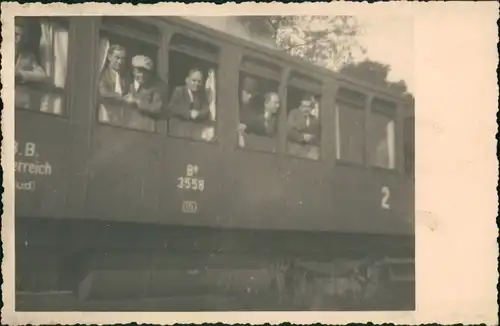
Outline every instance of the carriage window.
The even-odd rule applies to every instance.
[[[173,36],[170,44],[169,61],[169,88],[170,98],[168,106],[169,118],[169,135],[210,142],[216,138],[216,109],[217,99],[216,95],[217,67],[216,61],[218,49],[205,42],[190,38],[178,34]]]
[[[368,138],[370,143],[369,146],[371,162],[373,166],[389,169],[395,169],[395,118],[396,108],[395,104],[377,99],[373,99],[372,106],[371,121]]]
[[[66,21],[58,19],[50,19],[42,17],[15,17],[15,37],[16,43],[15,52],[15,107],[58,115],[62,115],[65,110],[64,106],[65,98],[65,88],[68,66],[68,26]]]
[[[405,160],[405,169],[407,173],[411,175],[414,174],[415,156],[415,140],[414,136],[415,130],[415,120],[413,117],[405,118],[405,126],[404,124],[405,130],[404,146]]]
[[[287,123],[287,151],[291,154],[295,156],[317,160],[320,156],[320,138],[321,134],[320,129],[320,96],[293,86],[289,86],[287,93],[288,118]]]
[[[240,147],[273,152],[277,152],[277,131],[278,127],[277,118],[280,107],[279,86],[278,81],[254,75],[241,71],[239,82],[239,114],[238,137],[238,143]]]
[[[145,41],[136,30],[128,32],[124,29],[116,30],[116,32],[110,31],[109,27],[114,25],[105,25],[106,29],[101,32],[99,42],[99,69],[98,92],[99,96],[98,105],[98,121],[105,124],[143,131],[154,132],[156,128],[156,121],[160,116],[166,101],[167,86],[160,78],[157,73],[157,55],[158,49],[155,43]]]
[[[336,133],[336,156],[337,160],[351,163],[362,164],[364,161],[364,138],[365,104],[366,98],[363,94],[350,90],[341,88],[337,93],[335,109]]]

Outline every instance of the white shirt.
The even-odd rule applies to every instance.
[[[120,77],[119,73],[113,70],[113,71],[115,75],[115,92],[121,95],[123,95],[123,92],[121,84]]]
[[[135,79],[134,82],[134,88],[136,92],[138,90],[140,86],[139,81],[138,83]]]
[[[188,93],[190,98],[190,102],[193,103],[194,101],[194,97],[191,89],[188,89]]]
[[[309,127],[310,123],[310,117],[311,116],[307,115],[306,120],[306,127]]]

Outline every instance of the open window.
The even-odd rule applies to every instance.
[[[219,48],[207,42],[180,34],[174,34],[169,45],[169,88],[170,98],[168,107],[169,117],[169,135],[174,136],[209,142],[214,141],[216,137],[217,93],[217,77]]]
[[[372,102],[369,133],[368,135],[369,141],[369,149],[372,166],[388,169],[394,169],[396,164],[395,146],[396,118],[396,104],[391,102],[375,98]]]
[[[337,160],[348,163],[363,164],[364,160],[365,128],[365,112],[366,96],[359,92],[345,88],[340,88],[337,93],[335,106],[336,156]]]
[[[277,152],[278,119],[281,102],[279,91],[280,67],[271,63],[258,59],[245,56],[242,60],[240,68],[239,81],[239,124],[237,128],[238,134],[238,147],[245,148],[270,152]]]
[[[62,18],[32,17],[15,17],[15,37],[16,41],[15,56],[15,107],[17,108],[43,112],[58,115],[63,115],[65,111],[65,90],[68,66],[69,28],[68,21]]]
[[[287,150],[289,154],[299,157],[316,160],[320,159],[321,128],[320,119],[321,82],[303,74],[295,72],[290,75],[287,92]]]
[[[112,17],[104,17],[102,23],[98,48],[99,52],[98,103],[97,101],[98,121],[104,124],[142,131],[152,132],[156,131],[156,122],[166,104],[166,84],[159,78],[157,57],[158,53],[159,31],[153,26],[145,25],[130,18]]]

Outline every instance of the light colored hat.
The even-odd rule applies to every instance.
[[[132,66],[136,68],[142,68],[151,71],[153,68],[153,63],[151,59],[146,56],[142,55],[138,55],[132,58]]]

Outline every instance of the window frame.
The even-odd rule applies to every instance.
[[[333,104],[335,120],[334,118],[335,124],[334,128],[335,130],[335,165],[359,168],[366,168],[367,157],[366,153],[367,143],[367,116],[369,96],[368,92],[364,92],[350,85],[338,84],[335,93]],[[342,132],[341,128],[342,122],[341,115],[339,109],[339,103],[350,110],[356,110],[356,112],[362,112],[363,117],[362,122],[362,133],[361,137],[362,141],[361,149],[362,153],[362,158],[360,162],[348,160],[342,157],[342,149],[341,145],[342,139]],[[348,91],[357,93],[363,97],[363,103],[351,99],[346,96],[343,96],[339,93],[344,89]]]
[[[216,118],[213,122],[214,134],[213,138],[209,141],[176,135],[170,133],[170,118],[165,118],[166,130],[166,136],[175,139],[184,140],[192,142],[214,145],[218,145],[220,141],[219,113],[220,99],[218,95],[219,91],[218,88],[220,84],[220,70],[221,66],[220,62],[222,51],[222,47],[218,42],[214,42],[208,37],[202,35],[191,30],[169,24],[168,27],[169,28],[167,42],[164,46],[164,48],[167,53],[165,57],[168,61],[166,65],[167,67],[167,80],[168,86],[170,89],[170,77],[169,73],[170,55],[174,52],[199,60],[202,60],[214,65],[216,69],[215,70],[216,98],[215,102],[216,110]],[[207,43],[217,48],[218,52],[216,56],[208,53],[205,57],[199,50],[191,51],[186,48],[180,47],[171,43],[175,35],[182,35],[186,37],[200,42]],[[170,90],[169,88],[168,104],[170,103],[171,97]]]
[[[201,38],[195,36],[190,33],[186,33],[182,31],[172,31],[167,46],[168,52],[173,51],[187,55],[195,58],[201,60],[208,61],[217,65],[218,67],[220,64],[220,60],[221,48],[220,46]],[[205,53],[205,54],[201,51],[187,47],[180,46],[176,44],[172,44],[172,42],[177,35],[180,35],[190,39],[204,43],[207,43],[217,48],[217,54],[215,55],[209,53]]]
[[[96,73],[94,78],[95,98],[93,107],[95,114],[95,121],[97,125],[102,128],[111,128],[143,134],[154,135],[158,135],[163,133],[162,120],[154,120],[154,130],[152,131],[127,127],[122,125],[116,125],[100,121],[99,116],[99,78],[101,71],[99,56],[99,45],[101,38],[102,32],[114,35],[141,43],[147,43],[148,45],[156,48],[155,71],[161,80],[160,58],[163,56],[163,48],[162,44],[163,38],[163,29],[157,24],[151,21],[142,19],[142,17],[129,16],[119,17],[119,19],[132,21],[156,29],[157,33],[157,40],[153,40],[151,36],[146,33],[129,28],[123,29],[122,26],[105,22],[105,18],[113,20],[114,16],[103,16],[98,20],[97,27],[97,36],[95,42],[96,60],[94,68]]]
[[[72,86],[73,82],[75,58],[74,59],[75,52],[75,43],[76,43],[74,26],[72,17],[62,16],[17,16],[15,18],[21,18],[28,19],[32,18],[37,19],[41,22],[45,20],[51,22],[58,22],[66,27],[68,35],[67,60],[66,65],[66,73],[65,84],[63,88],[56,87],[55,85],[51,85],[50,89],[53,90],[55,89],[59,92],[61,92],[63,98],[61,102],[63,107],[61,114],[57,114],[49,112],[43,111],[39,108],[36,110],[29,108],[17,107],[14,103],[14,110],[18,112],[23,112],[45,116],[68,121],[71,119],[71,113],[72,109],[71,104],[73,101],[74,92]],[[27,87],[32,88],[39,88],[35,85],[29,85],[28,83]],[[16,83],[14,83],[14,92],[16,92]]]
[[[238,124],[239,125],[241,121],[239,101],[239,92],[241,91],[240,82],[241,73],[257,78],[265,79],[269,81],[276,82],[278,86],[276,93],[278,93],[280,97],[280,109],[276,118],[276,125],[277,131],[273,140],[276,144],[276,151],[270,151],[262,149],[247,147],[240,147],[238,139],[239,135],[236,131],[236,141],[235,146],[236,150],[246,151],[278,156],[281,155],[280,142],[281,133],[280,122],[282,115],[283,106],[286,100],[283,100],[283,79],[286,69],[274,59],[248,49],[243,49],[240,55],[237,73],[238,81],[238,85],[236,90],[236,94],[238,106],[237,110]],[[279,72],[271,73],[264,68],[258,68],[257,71],[248,69],[242,65],[245,58],[255,61],[261,61],[276,66],[279,70]]]

